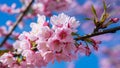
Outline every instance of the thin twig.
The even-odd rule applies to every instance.
[[[114,33],[119,30],[120,30],[120,26],[118,26],[116,27],[107,29],[100,32],[95,32],[97,33],[90,34],[76,38],[74,39],[77,40],[85,40],[83,39],[88,38],[100,35],[110,33]]]
[[[5,37],[1,44],[0,43],[0,47],[2,47],[9,37],[13,32],[17,26],[23,18],[31,6],[34,1],[35,0],[31,0],[31,1],[25,9],[18,17],[16,21],[13,26],[9,32],[7,36],[5,36]]]

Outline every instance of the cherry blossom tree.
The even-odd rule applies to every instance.
[[[100,1],[96,1],[96,3],[94,7],[94,2],[92,0],[88,0],[83,6],[77,4],[77,1],[73,0],[24,0],[20,0],[21,4],[22,2],[22,7],[20,8],[16,8],[16,4],[14,2],[10,7],[6,4],[0,5],[0,10],[9,14],[15,14],[16,16],[16,21],[14,24],[12,21],[8,20],[6,24],[9,28],[9,30],[8,31],[6,27],[0,27],[0,37],[4,37],[3,40],[0,45],[1,49],[4,45],[5,49],[0,51],[0,67],[5,68],[41,68],[47,66],[47,64],[51,62],[54,63],[55,61],[62,62],[60,61],[70,62],[78,58],[78,56],[82,53],[88,56],[90,55],[92,50],[98,51],[99,45],[100,43],[101,45],[101,41],[97,40],[95,40],[95,36],[97,36],[110,33],[116,33],[116,31],[120,30],[120,26],[113,27],[109,28],[109,27],[112,23],[113,25],[119,21],[119,20],[118,16],[114,18],[111,14],[115,11],[118,12],[118,10],[110,10],[109,6],[104,0],[100,3],[104,5],[103,6],[99,6]],[[81,35],[79,29],[81,24],[80,23],[75,17],[68,15],[64,13],[68,13],[74,8],[75,8],[74,13],[69,13],[74,15],[78,14],[82,14],[87,16],[86,20],[90,20],[87,22],[89,25],[89,21],[92,22],[93,27],[90,28],[92,28],[91,32],[88,33],[90,34]],[[26,23],[22,20],[35,19],[33,18],[37,17],[37,22],[31,22],[30,25],[31,30],[29,31],[24,31],[20,34],[19,32],[15,32],[16,27],[18,26],[21,28],[23,28],[25,24]],[[7,40],[10,39],[15,39],[14,43],[10,44]],[[60,14],[54,15],[53,15],[55,12]],[[87,12],[91,10],[91,14]],[[118,7],[120,5],[114,5]],[[114,2],[118,2],[117,0]],[[116,9],[115,7],[112,8]],[[81,11],[78,10],[82,9],[81,10]]]

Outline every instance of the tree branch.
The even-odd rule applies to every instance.
[[[34,1],[35,0],[31,0],[31,1],[25,9],[18,17],[16,21],[13,26],[9,32],[7,36],[5,36],[5,37],[1,44],[0,43],[0,47],[2,47],[9,37],[15,29],[20,22],[23,18],[31,6]]]
[[[120,26],[117,26],[117,27],[106,29],[100,32],[98,32],[86,35],[87,36],[83,36],[76,38],[74,39],[76,40],[85,40],[83,39],[88,38],[100,35],[110,33],[114,33],[119,30],[120,30]]]

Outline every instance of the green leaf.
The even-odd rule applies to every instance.
[[[18,64],[19,63],[23,60],[19,57],[17,59]]]
[[[33,41],[31,41],[32,47],[36,47],[38,45]]]
[[[101,24],[103,24],[109,16],[109,14],[107,12],[107,6],[104,0],[103,2],[104,12],[102,14],[100,20]]]
[[[9,50],[0,50],[0,56],[4,54],[5,53],[9,52]]]
[[[103,12],[103,13],[100,19],[101,24],[103,24],[109,16],[110,15],[106,12]]]
[[[94,17],[93,21],[96,27],[97,27],[97,23],[98,25],[97,21],[99,21],[95,18]]]
[[[107,9],[107,6],[104,0],[103,3],[104,11],[108,10]]]
[[[93,20],[90,18],[85,18],[85,20]]]
[[[97,19],[97,14],[95,9],[93,5],[92,5],[91,9],[93,14],[94,14]]]
[[[81,36],[79,34],[72,32],[71,35],[74,36]]]
[[[92,45],[93,45],[93,43],[91,39],[90,38],[86,38],[85,41]]]

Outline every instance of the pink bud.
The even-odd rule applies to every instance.
[[[111,18],[111,20],[110,21],[114,23],[117,23],[119,20],[119,18]]]
[[[48,22],[44,22],[43,26],[49,26],[49,23]]]
[[[91,53],[90,49],[87,45],[85,48],[86,49],[85,54],[86,52],[86,56],[89,56]]]
[[[91,39],[93,44],[93,47],[97,52],[99,47],[98,45],[99,43],[100,45],[101,41],[96,41],[93,39]]]
[[[7,27],[8,26],[13,26],[13,22],[9,20],[6,22]]]
[[[93,47],[97,52],[99,47],[98,45],[93,45]]]
[[[5,42],[4,47],[9,50],[9,49],[14,48],[11,46],[13,45],[8,42]]]

